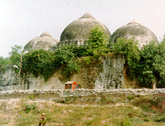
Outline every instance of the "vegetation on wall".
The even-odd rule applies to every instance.
[[[47,80],[51,74],[52,74],[55,68],[53,63],[54,61],[54,53],[50,51],[40,50],[35,50],[37,51],[32,51],[24,55],[23,56],[22,70],[25,72],[25,71],[33,74],[37,77],[38,76],[43,76],[45,80]]]
[[[159,44],[152,42],[148,45],[144,46],[144,49],[141,51],[140,56],[140,60],[139,60],[137,68],[138,72],[138,79],[140,83],[142,86],[145,85],[150,87],[153,85],[151,84],[157,83],[157,87],[165,87],[165,40],[164,40]]]
[[[132,39],[128,39],[128,40],[123,38],[119,38],[116,43],[114,43],[112,50],[113,53],[120,54],[124,55],[124,56],[126,60],[126,64],[127,64],[129,68],[128,69],[128,73],[132,79],[133,78],[136,76],[136,72],[137,62],[139,61],[140,57],[140,49],[139,51],[137,44],[139,44]]]
[[[22,55],[23,62],[22,63],[22,72],[28,72],[33,74],[37,77],[38,76],[42,76],[46,80],[61,66],[63,66],[63,73],[67,78],[74,72],[78,72],[81,64],[80,59],[83,59],[83,63],[89,64],[94,62],[98,62],[100,57],[105,55],[109,53],[121,54],[125,56],[126,62],[128,66],[128,73],[131,78],[137,78],[141,86],[151,87],[153,83],[157,83],[157,87],[165,87],[165,39],[160,43],[151,42],[149,45],[144,46],[142,50],[138,50],[138,43],[131,39],[127,40],[123,38],[119,38],[116,43],[115,43],[109,47],[106,43],[108,40],[102,29],[98,26],[94,26],[91,30],[89,37],[88,46],[82,46],[66,45],[55,49],[55,52],[40,49],[40,50],[31,51],[26,54]],[[17,65],[19,68],[21,56],[21,46],[14,46],[9,54],[10,54],[10,58],[4,58],[0,57],[0,70],[2,71],[5,64]]]
[[[63,74],[67,77],[68,77],[74,72],[80,71],[79,70],[79,66],[76,61],[76,59],[80,54],[75,50],[79,50],[76,48],[72,48],[69,46],[66,46],[62,47],[55,52],[50,51],[46,50],[41,50],[43,49],[32,51],[28,53],[23,56],[23,70],[27,72],[32,73],[37,77],[38,76],[43,76],[46,81],[59,67],[63,65],[64,67]]]
[[[99,25],[95,26],[92,28],[91,29],[88,42],[88,47],[89,49],[87,50],[88,54],[89,54],[97,58],[106,54],[107,52],[108,54],[109,49],[107,47],[108,37],[105,33],[103,29],[99,26],[97,26]]]
[[[81,54],[80,52],[83,52],[82,50],[84,50],[84,48],[80,48],[68,46],[64,46],[57,50],[57,52],[55,52],[55,65],[56,63],[60,65],[59,66],[63,65],[64,66],[63,73],[62,71],[63,75],[65,75],[68,79],[69,77],[73,72],[77,72],[79,71],[79,67],[80,67],[77,62],[76,60],[78,57],[82,57],[80,56],[85,54]],[[79,53],[79,49],[80,51]]]
[[[42,49],[38,50],[32,51],[24,55],[23,56],[23,67],[22,69],[27,72],[33,73],[36,76],[43,76],[46,81],[59,67],[63,65],[63,74],[67,77],[68,77],[74,72],[78,72],[80,68],[80,66],[78,58],[83,57],[87,57],[85,58],[84,58],[84,62],[93,62],[93,61],[97,62],[99,56],[105,54],[106,49],[104,49],[105,47],[106,38],[102,29],[97,26],[93,28],[92,27],[91,31],[88,43],[89,43],[89,46],[86,47],[82,46],[78,46],[66,45],[59,48],[54,52],[43,50]],[[91,56],[93,56],[96,58],[91,58]]]
[[[159,88],[165,87],[165,40],[164,40],[160,43],[154,42],[150,42],[150,44],[149,45],[145,45],[142,50],[139,50],[137,46],[137,43],[130,39],[128,40],[121,38],[117,40],[118,41],[114,44],[113,51],[113,52],[118,54],[122,54],[125,56],[126,60],[126,64],[128,64],[128,72],[130,76],[130,77],[135,78],[137,77],[141,86],[145,86],[150,87],[155,83],[157,84],[157,87],[161,87]]]

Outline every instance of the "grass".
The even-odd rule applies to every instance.
[[[163,101],[162,96],[132,96],[118,95],[114,97],[111,95],[107,96],[101,97],[99,99],[95,97],[87,97],[82,99],[77,97],[70,98],[72,97],[67,98],[66,103],[58,103],[54,101],[47,101],[49,100],[41,101],[28,99],[24,99],[18,100],[17,104],[14,109],[8,108],[8,101],[4,102],[0,102],[0,115],[4,115],[0,119],[0,126],[2,126],[10,123],[10,119],[13,115],[15,121],[14,126],[35,126],[39,124],[40,117],[43,112],[46,113],[47,122],[47,126],[154,126],[161,126],[165,125],[165,115],[164,108],[158,109],[151,109],[154,105],[158,107],[164,107],[159,103]],[[116,105],[119,103],[124,103],[122,104]]]
[[[0,126],[2,126],[9,123],[10,119],[10,118],[7,117],[2,115],[1,113],[0,116]]]

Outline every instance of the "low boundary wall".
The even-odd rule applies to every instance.
[[[66,89],[58,90],[22,90],[4,91],[0,91],[0,99],[13,98],[23,97],[27,97],[31,95],[32,95],[36,98],[54,98],[71,97],[78,97],[95,96],[100,96],[106,94],[104,95],[110,94],[114,94],[112,95],[119,94],[136,95],[150,95],[161,94],[165,94],[165,88],[161,89],[128,89],[114,89],[106,90],[86,89],[70,90],[71,89],[64,90]]]

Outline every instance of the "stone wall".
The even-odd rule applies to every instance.
[[[87,89],[69,90],[70,89],[66,90],[62,89],[63,90],[22,90],[4,91],[0,91],[0,97],[1,99],[8,98],[28,97],[28,96],[32,95],[36,98],[44,98],[42,97],[51,98],[69,97],[80,97],[93,96],[93,97],[109,94],[121,94],[136,95],[150,95],[161,94],[165,94],[165,88],[163,89],[154,89],[156,90],[150,89],[115,89],[105,90]]]
[[[95,64],[83,65],[82,65],[79,72],[78,73],[74,73],[70,78],[70,80],[74,80],[80,84],[82,88],[89,89],[95,89],[95,82],[99,75],[99,74],[102,70],[102,62],[101,64],[97,63],[93,63]]]
[[[15,72],[12,68],[12,67],[4,73],[1,73],[0,76],[1,77],[0,80],[0,91],[3,90],[1,91],[12,90],[16,90],[20,87],[21,90],[26,90],[43,89],[64,89],[64,85],[56,76],[56,74],[55,74],[50,78],[46,81],[44,81],[44,78],[43,78],[39,76],[40,77],[35,77],[35,76],[31,74],[27,74],[21,77],[20,86],[19,85],[19,78],[18,73]]]
[[[125,61],[124,57],[120,55],[110,55],[106,56],[102,59],[103,63],[103,69],[96,81],[95,84],[95,88],[98,89],[114,89],[118,88],[116,89],[122,88],[123,74],[124,65]]]
[[[66,77],[62,75],[63,67],[59,68],[47,81],[44,81],[44,78],[40,77],[41,76],[35,77],[35,76],[31,74],[27,74],[22,77],[21,78],[20,89],[23,90],[28,90],[41,89],[39,90],[46,89],[64,89],[65,87],[65,83],[68,81],[74,81],[78,82],[79,86],[80,84],[82,88],[87,88],[91,89],[95,88],[95,82],[98,76],[102,69],[103,68],[98,66],[101,65],[102,67],[102,64],[94,63],[96,64],[92,64],[86,65],[85,64],[81,65],[80,70],[79,72],[73,73],[70,77]],[[8,85],[7,85],[3,83],[0,84],[0,90],[17,90],[18,88],[18,83],[19,81],[18,74],[15,73],[15,77],[13,78],[14,84],[12,83],[8,83]],[[10,75],[10,76],[5,77],[7,78],[2,77],[4,81],[4,82],[11,78],[9,77],[14,75]],[[6,70],[6,74],[10,74],[7,72]],[[10,70],[14,73],[14,71]]]
[[[7,69],[4,73],[4,71],[0,73],[0,90],[16,90],[17,89],[18,81],[19,80],[18,75],[12,68],[12,66],[7,66]]]
[[[134,88],[132,89],[140,88],[137,78],[131,79],[128,75],[127,73],[128,69],[128,65],[125,64],[124,67],[123,71],[123,75],[122,88]],[[143,88],[144,88],[144,87],[143,86]]]
[[[119,55],[114,55],[110,54],[112,55],[108,55],[101,58],[102,61],[98,63],[85,64],[81,63],[80,71],[72,74],[72,75],[68,77],[64,77],[62,74],[63,68],[63,66],[58,69],[47,81],[44,81],[44,78],[40,77],[36,77],[31,74],[27,74],[22,77],[21,76],[20,89],[23,90],[28,90],[41,89],[39,90],[46,89],[64,89],[65,87],[65,83],[68,81],[76,81],[82,88],[89,89],[110,89],[131,88],[135,88],[136,86],[136,82],[132,81],[129,82],[129,78],[123,73],[127,73],[125,71],[125,60],[123,56]],[[2,74],[0,74],[1,78],[0,79],[0,90],[14,90],[18,89],[19,76],[11,68]]]

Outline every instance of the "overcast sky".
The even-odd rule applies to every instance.
[[[165,0],[0,0],[0,56],[6,57],[10,56],[7,53],[11,51],[11,47],[15,45],[19,45],[23,47],[32,39],[38,36],[46,31],[50,33],[53,37],[59,41],[60,35],[66,26],[73,21],[81,17],[85,13],[89,13],[95,17],[99,21],[106,25],[112,34],[116,29],[126,24],[132,20],[135,20],[141,24],[147,27],[154,32],[159,40],[163,38],[165,31]]]

